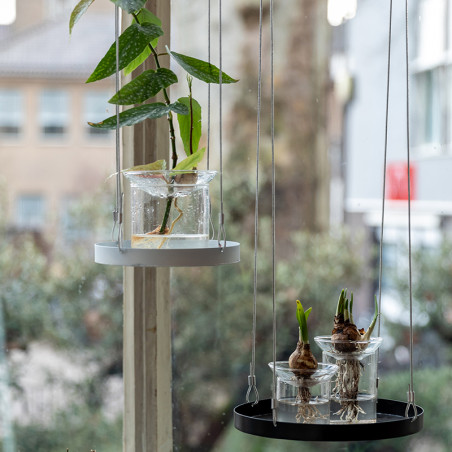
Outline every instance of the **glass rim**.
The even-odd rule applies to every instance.
[[[368,340],[364,341],[339,340],[334,340],[329,336],[315,336],[313,340],[317,343],[322,342],[320,343],[333,344],[355,344],[362,345],[375,344],[379,344],[383,341],[383,337],[372,337]]]
[[[276,371],[285,372],[287,373],[292,372],[296,377],[298,373],[303,372],[304,375],[315,376],[322,376],[331,375],[337,372],[338,366],[334,364],[328,363],[318,362],[318,368],[314,369],[298,369],[290,368],[288,361],[276,361]],[[268,363],[268,366],[273,370],[274,361]]]
[[[138,175],[141,174],[158,175],[163,174],[170,174],[172,173],[177,175],[180,174],[196,174],[200,173],[205,174],[210,174],[214,175],[219,172],[215,170],[173,170],[169,169],[170,170],[122,170],[122,174]]]

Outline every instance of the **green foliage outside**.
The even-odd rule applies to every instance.
[[[75,382],[61,380],[67,390],[67,406],[54,413],[49,422],[47,408],[43,406],[42,416],[30,421],[21,419],[13,426],[14,438],[6,438],[1,450],[9,452],[11,445],[15,443],[15,451],[58,452],[67,450],[73,451],[106,450],[113,452],[122,450],[122,419],[120,414],[114,418],[104,412],[105,382],[111,375],[122,375],[122,268],[100,266],[93,262],[92,252],[94,240],[97,234],[104,234],[105,216],[110,201],[104,194],[97,194],[79,203],[72,211],[74,223],[67,230],[68,236],[65,244],[55,243],[50,247],[44,237],[35,234],[8,230],[5,224],[0,224],[0,302],[4,322],[0,327],[5,345],[6,357],[18,349],[28,359],[30,346],[35,343],[48,344],[57,351],[62,351],[81,366],[87,365],[85,379]],[[22,369],[15,364],[9,366],[11,395],[21,400],[23,389],[19,379]],[[99,209],[99,205],[105,205],[105,211]],[[4,203],[0,203],[0,212],[4,207]],[[1,421],[5,422],[3,410]]]

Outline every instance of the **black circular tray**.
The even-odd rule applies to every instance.
[[[417,416],[415,419],[412,406],[409,411],[409,417],[405,417],[406,402],[396,401],[385,399],[377,399],[377,419],[376,423],[362,424],[303,424],[279,422],[274,427],[272,419],[271,399],[265,399],[255,405],[248,403],[237,406],[234,410],[234,424],[237,429],[245,433],[264,437],[280,439],[308,441],[358,441],[375,440],[407,436],[419,432],[423,426],[423,409],[417,405]]]

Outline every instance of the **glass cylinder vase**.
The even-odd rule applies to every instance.
[[[217,171],[186,171],[161,170],[157,171],[127,171],[123,173],[130,183],[131,233],[131,248],[149,248],[153,249],[195,247],[204,247],[208,245],[209,233],[210,202],[209,197],[209,184],[215,175]]]
[[[328,424],[330,417],[330,402],[331,380],[339,368],[333,364],[318,363],[318,369],[299,370],[290,368],[288,362],[276,362],[277,388],[276,398],[278,402],[277,409],[277,421],[282,422],[297,423]],[[274,362],[269,362],[269,365],[272,370]]]
[[[333,341],[330,336],[320,336],[313,338],[323,351],[322,360],[326,363],[338,365],[338,371],[332,382],[331,397],[330,395],[331,405],[330,423],[375,423],[377,418],[376,406],[377,400],[377,367],[378,355],[377,351],[381,344],[383,338],[372,338],[367,341]]]

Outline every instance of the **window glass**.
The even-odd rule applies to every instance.
[[[23,97],[21,92],[17,90],[2,90],[0,92],[0,135],[4,137],[17,137],[22,132],[24,113]]]
[[[103,129],[91,127],[86,123],[91,122],[96,123],[105,119],[105,118],[114,114],[114,106],[109,105],[107,100],[111,97],[111,93],[104,91],[89,91],[84,94],[84,124],[86,127],[86,133],[90,136],[103,136],[107,135],[111,136],[113,134],[107,129]],[[109,112],[109,106],[111,111]]]
[[[92,70],[114,41],[114,8],[111,2],[96,2],[76,24],[70,37],[68,29],[70,10],[77,2],[65,0],[29,2],[21,0],[18,4],[16,21],[8,27],[0,27],[0,231],[0,448],[1,452],[32,451],[96,451],[122,452],[122,423],[123,401],[122,365],[122,268],[97,265],[93,258],[94,243],[111,238],[113,185],[105,181],[114,166],[114,149],[110,142],[101,149],[91,139],[64,140],[65,153],[56,143],[68,136],[73,120],[77,130],[84,119],[83,98],[74,99]],[[31,139],[10,146],[4,135],[22,133],[25,123]],[[114,90],[114,80],[104,82],[105,91]],[[0,0],[0,17],[2,12],[4,0]]]
[[[41,230],[45,223],[45,201],[42,195],[22,195],[17,199],[16,214],[16,224],[19,229],[34,229]]]
[[[441,143],[444,143],[444,137],[442,120],[443,102],[440,94],[440,90],[442,83],[439,70],[432,70],[415,74],[414,78],[415,84],[416,95],[413,101],[414,116],[413,119],[415,125],[414,130],[414,145],[436,145],[437,151],[441,149]]]
[[[39,107],[39,121],[42,135],[47,138],[56,138],[65,136],[68,132],[69,120],[70,116],[69,111],[70,106],[69,101],[69,96],[67,92],[58,90],[50,91],[46,90],[41,93]]]

